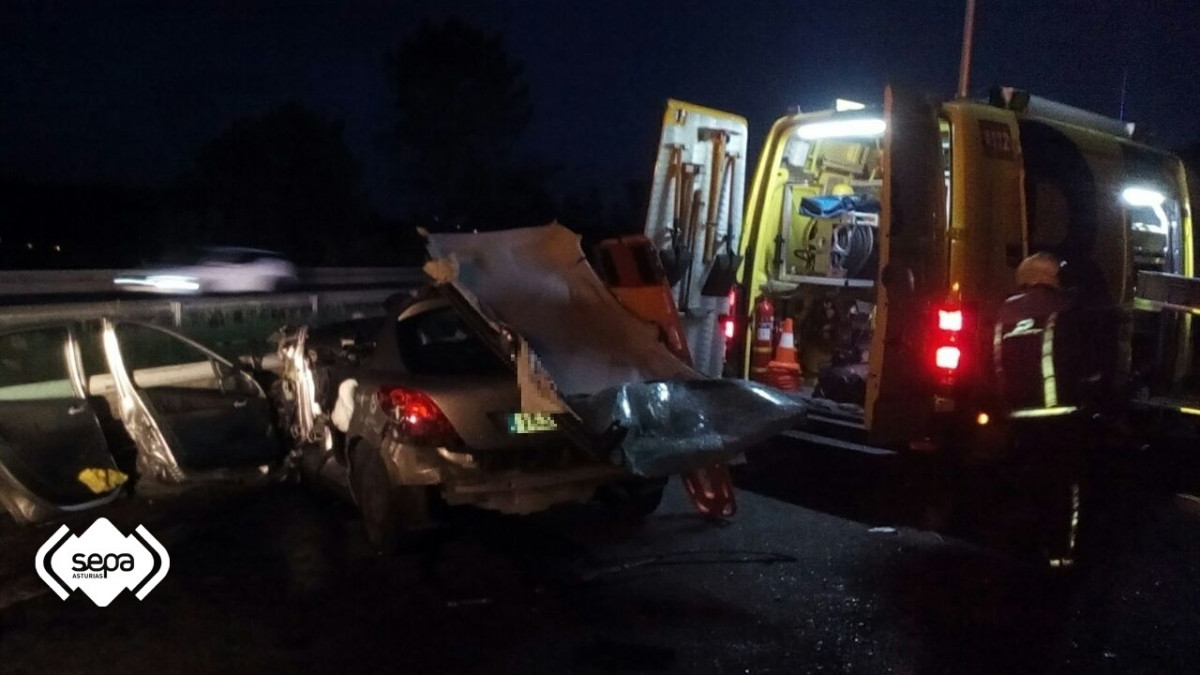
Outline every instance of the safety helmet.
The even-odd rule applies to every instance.
[[[831,195],[841,197],[854,195],[854,188],[847,183],[838,183],[831,188]]]
[[[1062,263],[1058,257],[1050,253],[1044,252],[1039,252],[1025,258],[1019,265],[1016,271],[1016,282],[1018,287],[1048,286],[1055,288],[1061,288],[1059,274]]]

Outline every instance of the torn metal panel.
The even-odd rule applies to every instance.
[[[475,234],[429,234],[429,250],[436,259],[454,259],[457,269],[452,283],[478,300],[494,318],[527,340],[562,395],[591,394],[620,384],[655,379],[696,379],[703,376],[677,358],[659,340],[657,328],[627,312],[593,271],[579,245],[580,237],[557,223],[540,227]],[[447,265],[439,265],[443,282],[450,276]]]
[[[803,419],[806,407],[773,389],[753,382],[738,380],[689,380],[685,381],[630,383],[607,389],[575,406],[588,430],[597,434],[615,422],[627,432],[619,447],[625,467],[634,474],[646,477],[665,476],[730,460],[745,450],[799,424]]]
[[[461,294],[495,330],[512,332],[519,344],[514,353],[521,389],[532,388],[536,397],[547,398],[558,393],[578,417],[594,449],[619,453],[608,460],[623,463],[629,471],[642,476],[670,475],[733,459],[745,448],[798,424],[804,416],[804,407],[767,387],[748,382],[709,379],[680,360],[661,340],[657,327],[636,317],[615,298],[589,265],[580,248],[579,237],[557,223],[541,227],[488,233],[429,235],[429,250],[436,260],[427,268],[435,280]],[[536,368],[521,368],[527,358]],[[548,377],[537,379],[539,368]]]

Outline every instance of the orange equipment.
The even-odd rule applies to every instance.
[[[771,357],[774,326],[774,306],[770,299],[764,296],[756,303],[754,317],[755,337],[751,350],[750,374],[753,381],[766,383],[767,370]]]
[[[691,359],[666,274],[655,248],[645,236],[635,235],[605,240],[596,245],[598,272],[620,303],[637,317],[658,325],[663,342],[676,357],[690,364]]]
[[[766,383],[780,390],[789,391],[799,389],[800,385],[801,368],[797,360],[792,319],[787,317],[783,322],[779,343],[775,351],[774,359],[769,363],[767,368]]]
[[[690,366],[692,362],[677,309],[658,252],[648,238],[639,234],[602,241],[596,248],[597,271],[623,306],[639,318],[659,325],[662,342],[679,358]],[[694,506],[701,514],[714,517],[728,517],[737,512],[731,476],[725,464],[718,464],[711,467],[689,471],[681,475],[686,490]]]

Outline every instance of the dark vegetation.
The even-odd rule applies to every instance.
[[[417,228],[463,231],[539,225],[556,219],[593,238],[609,233],[639,230],[646,193],[643,182],[631,181],[624,195],[604,195],[594,188],[557,194],[550,188],[560,167],[522,152],[523,135],[535,113],[534,98],[523,78],[522,66],[508,56],[501,38],[455,18],[439,23],[427,22],[401,40],[384,61],[382,72],[392,88],[391,113],[394,122],[385,141],[392,144],[400,176],[395,189],[403,198],[403,213],[385,216],[375,211],[364,186],[361,165],[346,143],[341,121],[321,116],[298,101],[285,102],[264,114],[235,120],[224,131],[198,148],[186,170],[156,186],[46,182],[0,170],[0,269],[132,267],[195,245],[241,245],[279,250],[303,265],[418,265],[425,257]]]

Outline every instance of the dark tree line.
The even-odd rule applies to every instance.
[[[415,217],[445,227],[484,227],[524,220],[543,220],[554,214],[543,185],[547,170],[517,156],[520,140],[533,118],[533,102],[520,65],[510,59],[499,36],[478,30],[458,18],[438,24],[426,22],[404,39],[389,57],[385,68],[395,96],[395,133],[404,180],[403,194]]]
[[[235,241],[239,244],[286,251],[300,261],[315,264],[346,249],[345,235],[360,231],[368,213],[360,166],[345,143],[341,123],[325,119],[294,102],[287,103],[260,117],[240,120],[199,150],[193,168],[181,186],[192,219],[185,224],[187,231],[178,232],[180,241]]]
[[[556,167],[521,153],[522,141],[534,114],[534,103],[520,64],[509,56],[500,37],[455,18],[439,23],[426,22],[399,42],[382,66],[393,93],[392,151],[398,163],[403,216],[387,219],[371,211],[360,165],[345,141],[341,121],[321,116],[297,102],[287,102],[263,114],[237,120],[198,150],[184,173],[162,188],[36,184],[0,175],[0,265],[7,267],[129,266],[200,244],[251,246],[279,250],[305,265],[416,264],[423,258],[423,243],[416,234],[417,225],[433,230],[497,229],[542,224],[556,219],[588,235],[638,230],[644,204],[644,184],[633,183],[617,200],[593,190],[552,198]]]

